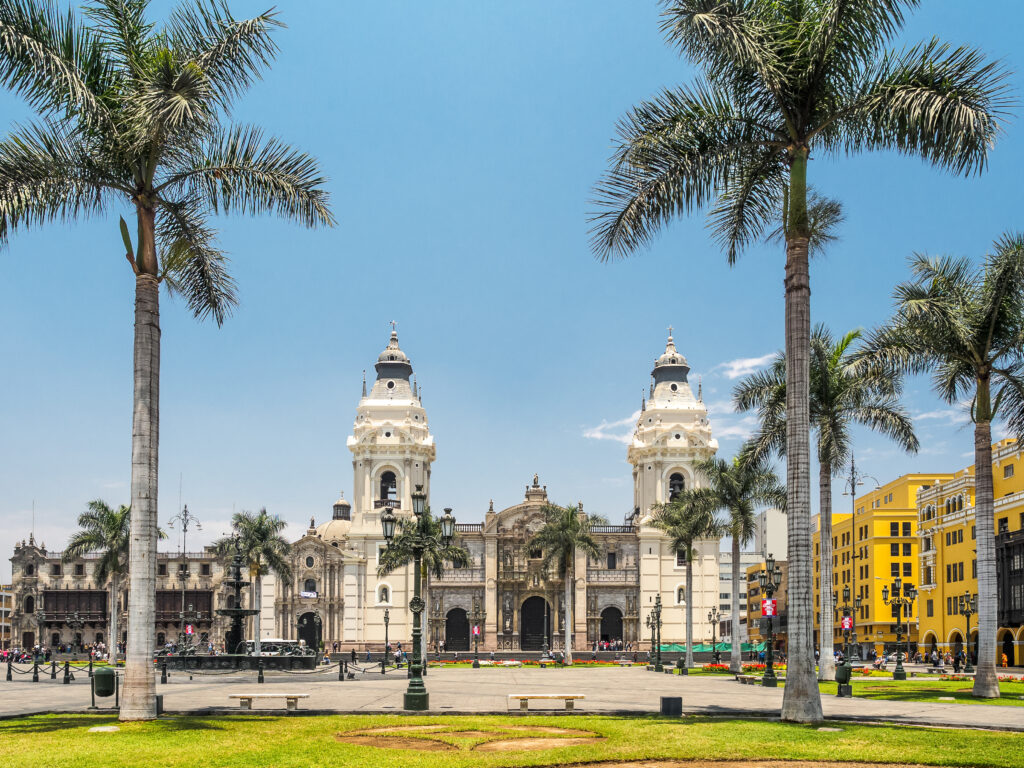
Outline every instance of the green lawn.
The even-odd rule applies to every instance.
[[[335,765],[350,768],[487,768],[491,766],[540,766],[597,761],[651,759],[731,759],[848,760],[866,762],[977,766],[1021,766],[1024,749],[1024,734],[945,730],[829,723],[840,732],[821,732],[816,727],[747,720],[632,718],[596,716],[462,717],[417,717],[393,715],[285,717],[251,715],[215,717],[170,717],[147,723],[125,723],[117,733],[89,733],[91,726],[118,724],[112,715],[40,716],[0,721],[0,734],[5,766],[32,768],[73,765],[79,768],[154,766],[165,768],[208,766],[263,766],[306,768],[312,765]],[[409,732],[408,737],[444,741],[458,747],[453,751],[429,752],[340,743],[335,737],[340,733],[373,728],[389,728],[429,723],[441,725],[439,733]],[[471,750],[476,744],[499,737],[516,738],[551,735],[521,729],[525,726],[584,729],[597,735],[593,743],[534,751],[480,752]]]
[[[957,703],[1012,706],[1024,706],[1024,682],[1000,682],[1001,699],[980,699],[972,696],[972,682],[943,681],[936,679],[926,679],[916,678],[903,681],[861,679],[854,677],[852,681],[854,697],[915,702],[939,702],[941,697],[954,697]],[[822,693],[835,695],[838,685],[832,681],[818,684]]]

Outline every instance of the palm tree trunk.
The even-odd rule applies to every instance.
[[[572,630],[572,609],[571,605],[573,573],[570,565],[567,562],[564,580],[564,613],[565,617],[564,636],[564,656],[566,665],[573,665],[572,652],[570,639]]]
[[[118,616],[119,576],[115,573],[111,575],[110,593],[110,609],[108,633],[108,658],[110,663],[115,666],[117,661]]]
[[[974,697],[998,698],[1000,694],[996,666],[997,651],[996,638],[998,628],[997,605],[997,587],[995,559],[994,511],[991,438],[991,423],[987,420],[978,420],[975,427],[975,518],[978,591],[978,629],[977,650],[978,658],[973,688]],[[988,387],[986,382],[978,387],[977,414],[988,413]]]
[[[686,571],[686,648],[685,665],[687,670],[694,666],[692,637],[693,633],[693,597],[692,578],[693,570],[692,566],[693,542],[687,542]]]
[[[739,674],[742,670],[742,636],[740,630],[739,611],[739,594],[741,545],[735,529],[732,538],[732,565],[731,588],[732,621],[730,671]],[[752,617],[747,616],[748,627]]]
[[[819,722],[823,717],[813,655],[813,573],[811,553],[809,395],[810,321],[810,293],[808,251],[807,192],[806,187],[808,148],[802,147],[792,150],[791,155],[785,291],[785,343],[787,387],[786,403],[788,569],[788,661],[781,716],[784,721]]]
[[[819,649],[818,680],[835,680],[835,663],[833,639],[833,606],[832,602],[833,586],[832,553],[832,502],[831,469],[826,461],[819,461],[819,480],[820,558]]]
[[[134,349],[134,370],[129,577],[128,636],[123,694],[119,718],[123,721],[156,719],[155,680],[153,666],[155,614],[157,536],[160,350],[159,285],[156,275],[155,228],[155,211],[139,206],[138,211],[140,239],[140,272],[136,277]]]

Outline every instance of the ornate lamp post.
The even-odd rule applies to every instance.
[[[966,620],[966,638],[965,642],[966,654],[964,673],[970,673],[974,672],[974,668],[971,663],[970,642],[970,622],[971,616],[977,614],[977,595],[971,595],[970,591],[965,591],[965,593],[958,598],[958,611]]]
[[[174,529],[176,524],[180,525],[182,533],[182,564],[178,571],[181,581],[181,606],[178,645],[179,649],[184,647],[187,641],[185,630],[185,606],[187,582],[190,574],[188,567],[187,550],[187,533],[190,526],[194,524],[196,530],[202,530],[201,524],[196,515],[189,511],[186,504],[180,512],[170,519],[167,527]],[[255,632],[256,644],[255,653],[259,656],[259,629]]]
[[[851,497],[851,513],[856,515],[856,491],[858,487],[864,485],[864,480],[871,480],[875,485],[877,489],[881,487],[879,481],[872,475],[858,471],[853,455],[851,452],[850,473],[844,480],[844,488],[842,495]],[[857,640],[856,627],[857,615],[850,616],[853,620],[851,624],[851,636],[857,658],[861,658],[861,650]],[[859,548],[851,554],[854,567],[851,572],[853,579],[853,589],[856,591],[857,561],[865,559],[861,554],[861,549]],[[861,599],[857,596],[857,614],[861,603]],[[833,603],[835,607],[835,594],[833,590]],[[822,624],[821,632],[825,630]],[[849,654],[844,650],[844,656]]]
[[[712,647],[713,653],[713,659],[716,664],[720,663],[720,654],[717,649],[717,630],[721,620],[721,613],[717,607],[713,607],[708,614],[708,620],[712,627],[713,635]]]
[[[883,587],[882,591],[884,604],[893,606],[893,613],[897,620],[896,630],[897,638],[897,663],[893,673],[893,680],[906,680],[906,672],[902,664],[902,640],[907,628],[903,623],[904,613],[910,613],[910,607],[916,598],[917,590],[911,583],[904,584],[898,576],[893,582],[891,595],[888,587]]]
[[[662,607],[660,595],[656,595],[655,604],[645,621],[646,625],[651,629],[652,657],[652,669],[657,672],[662,672],[663,668],[661,654],[661,631],[662,621],[661,617]]]
[[[384,654],[381,666],[381,671],[382,675],[385,674],[388,659],[389,639],[389,623],[390,619],[389,614],[389,608],[385,608],[383,618],[385,629],[385,637]]]
[[[862,603],[860,597],[855,598],[852,607],[850,603],[851,591],[850,586],[843,586],[842,620],[841,624],[844,637],[844,660],[836,675],[838,697],[852,697],[852,688],[850,684],[852,673],[852,667],[850,651],[850,643],[853,625],[853,618],[851,608],[858,611]],[[833,609],[839,609],[837,593],[833,592]]]
[[[479,651],[478,647],[480,628],[482,619],[480,611],[480,604],[478,599],[474,599],[473,608],[473,614],[472,619],[473,623],[474,657],[472,668],[480,668],[479,657]]]
[[[766,567],[758,575],[758,580],[762,593],[766,596],[762,601],[762,616],[767,618],[767,632],[768,640],[766,650],[766,666],[762,681],[762,685],[766,687],[778,687],[778,681],[773,669],[774,655],[774,623],[777,615],[776,602],[773,598],[775,592],[781,584],[782,578],[781,566],[777,564],[772,554],[769,554],[765,563]]]
[[[422,677],[421,616],[425,606],[421,596],[421,568],[422,554],[427,542],[427,534],[424,528],[426,496],[420,484],[412,495],[413,512],[416,520],[416,524],[411,541],[414,557],[414,595],[409,604],[413,617],[412,645],[413,654],[408,687],[404,697],[404,709],[421,711],[428,709],[429,699]],[[446,508],[444,517],[440,518],[441,536],[442,543],[446,545],[454,538],[455,521],[450,508]],[[392,509],[387,507],[381,517],[384,538],[389,546],[394,539],[396,519]]]

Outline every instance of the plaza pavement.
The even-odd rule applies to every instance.
[[[546,669],[528,668],[465,668],[431,669],[426,680],[432,714],[455,714],[505,713],[509,693],[583,693],[587,699],[577,703],[579,713],[658,713],[661,696],[682,696],[684,714],[733,717],[779,717],[783,690],[741,684],[726,676],[680,676],[647,672],[643,667]],[[163,695],[164,712],[186,714],[239,712],[227,695],[242,692],[309,692],[310,698],[300,701],[300,710],[322,713],[400,713],[408,681],[404,671],[358,673],[355,680],[338,681],[336,667],[329,672],[306,674],[266,673],[266,683],[257,685],[255,673],[208,676],[175,671],[167,684],[157,684],[157,693]],[[840,698],[822,694],[823,708],[827,719],[901,723],[933,726],[991,728],[1024,731],[1024,707],[955,703],[926,703]],[[30,683],[28,675],[0,684],[0,718],[43,712],[85,712],[90,703],[89,681],[84,671],[69,686],[42,674],[39,683]],[[562,712],[562,702],[531,702],[531,712]],[[256,710],[277,711],[283,704],[256,703]],[[97,699],[100,707],[111,707],[112,699]]]

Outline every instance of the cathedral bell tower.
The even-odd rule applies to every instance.
[[[668,502],[678,492],[701,484],[702,480],[695,473],[693,464],[717,453],[718,443],[712,437],[707,411],[699,388],[696,397],[688,381],[689,366],[684,356],[677,351],[670,330],[664,353],[655,361],[648,396],[642,398],[642,408],[626,458],[633,467],[634,507],[641,519],[648,515],[653,504]]]
[[[411,496],[417,485],[422,485],[429,498],[431,464],[437,454],[409,358],[399,347],[397,332],[393,329],[388,343],[375,364],[376,378],[368,394],[364,376],[363,391],[358,407],[352,434],[346,442],[353,455],[354,486],[352,508],[353,532],[380,537],[380,515],[384,507],[391,506],[398,516],[412,514]]]

